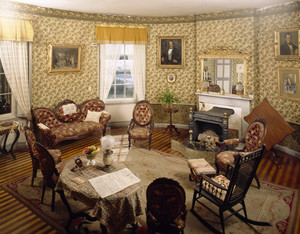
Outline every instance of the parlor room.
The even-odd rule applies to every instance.
[[[0,229],[0,233],[168,233],[196,234],[201,233],[279,233],[283,234],[300,233],[299,187],[300,179],[300,0],[237,0],[141,1],[137,0],[115,1],[94,0],[72,1],[0,0]]]

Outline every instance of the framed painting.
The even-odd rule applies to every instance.
[[[300,59],[299,53],[300,41],[300,31],[298,27],[290,27],[281,29],[275,31],[275,56],[277,60],[296,60]]]
[[[169,73],[167,76],[167,82],[170,83],[175,83],[176,79],[176,74],[172,73]]]
[[[73,72],[80,71],[81,59],[81,46],[77,45],[54,45],[50,44],[49,46],[50,68],[50,72]]]
[[[158,66],[161,68],[184,68],[184,37],[174,36],[175,37],[169,36],[165,37],[159,37],[158,40],[158,56],[157,60],[158,62]]]
[[[278,68],[278,95],[280,98],[294,100],[296,101],[300,101],[300,74],[300,68]]]

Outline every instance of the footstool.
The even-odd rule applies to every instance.
[[[189,176],[190,181],[199,181],[201,174],[204,174],[208,176],[212,176],[216,174],[216,170],[203,158],[198,158],[200,159],[189,159],[187,162],[191,172]]]

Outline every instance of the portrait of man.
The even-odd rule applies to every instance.
[[[160,46],[159,51],[160,49],[159,60],[159,65],[162,65],[162,67],[168,67],[173,68],[171,67],[177,68],[181,67],[183,64],[183,58],[182,54],[183,48],[183,39],[179,38],[173,38],[169,37],[171,38],[160,38]]]
[[[298,55],[299,53],[298,46],[298,33],[297,31],[293,32],[281,32],[280,35],[280,55]]]

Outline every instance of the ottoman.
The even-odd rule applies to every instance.
[[[216,174],[216,170],[203,158],[198,158],[200,159],[189,159],[187,162],[191,172],[189,176],[190,181],[194,181],[195,180],[197,182],[201,175],[202,174],[204,174],[208,176],[212,176]]]

